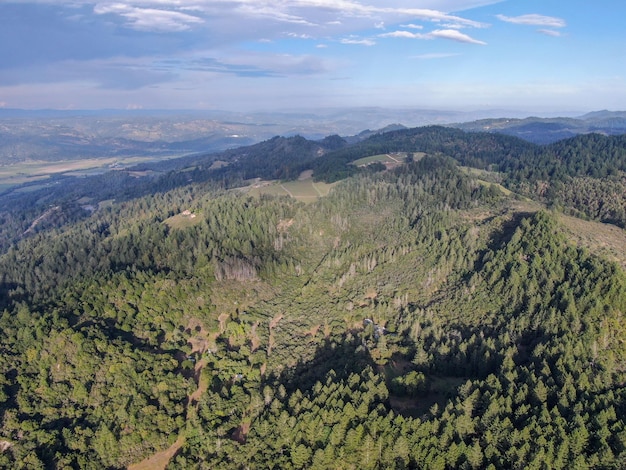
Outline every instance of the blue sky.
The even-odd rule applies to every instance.
[[[602,0],[365,0],[0,0],[0,107],[76,109],[217,109],[239,111],[309,109],[319,107],[374,106],[464,110],[501,109],[553,114],[626,109],[626,2]]]

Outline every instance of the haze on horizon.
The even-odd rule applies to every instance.
[[[279,3],[264,0],[4,0],[0,6],[0,107],[32,109],[185,109],[242,111],[366,106],[439,108],[456,110],[504,108],[541,112],[563,112],[626,109],[626,32],[623,27],[626,4],[619,2],[576,0],[565,3],[556,0],[519,2],[488,0],[288,0]]]

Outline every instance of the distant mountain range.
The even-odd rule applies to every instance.
[[[53,161],[100,157],[133,156],[179,156],[197,153],[214,152],[256,143],[278,135],[289,136],[300,135],[308,139],[320,139],[333,134],[342,135],[351,144],[377,133],[397,129],[435,124],[455,127],[468,131],[494,132],[516,136],[535,143],[545,144],[584,133],[620,134],[626,132],[626,112],[598,111],[578,117],[547,118],[543,117],[524,117],[513,111],[496,110],[477,112],[464,112],[409,109],[389,109],[370,107],[366,108],[317,110],[313,112],[253,113],[237,113],[217,111],[122,111],[118,110],[78,111],[0,109],[0,165],[32,160]]]
[[[515,136],[539,144],[545,144],[587,133],[598,133],[606,135],[614,135],[626,133],[626,112],[597,111],[575,118],[548,118],[530,117],[522,119],[508,118],[486,119],[452,125],[466,131],[495,132]]]

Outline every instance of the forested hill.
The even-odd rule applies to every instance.
[[[563,207],[576,215],[612,223],[626,228],[626,135],[608,136],[589,134],[575,137],[544,146],[533,144],[514,137],[496,134],[466,133],[457,129],[437,127],[425,127],[378,134],[358,144],[329,153],[312,162],[315,178],[331,181],[356,172],[350,163],[365,156],[395,152],[422,152],[453,157],[460,165],[491,171],[490,177],[501,182],[507,188],[543,202]]]
[[[500,133],[519,137],[529,141],[542,144],[553,143],[557,141],[593,132],[608,135],[618,135],[626,132],[626,112],[613,112],[605,110],[586,114],[577,118],[549,118],[529,117],[522,119],[511,119],[507,118],[485,119],[452,125],[463,130]]]
[[[576,245],[566,226],[573,218],[507,191],[499,182],[524,189],[514,173],[499,173],[500,165],[519,162],[516,172],[549,150],[504,137],[468,135],[439,127],[373,136],[370,145],[406,140],[407,164],[395,159],[384,172],[381,164],[360,168],[340,160],[336,166],[355,172],[334,186],[328,195],[306,203],[260,190],[257,184],[232,188],[239,176],[226,181],[228,167],[241,172],[242,154],[227,161],[211,156],[181,170],[133,179],[135,192],[116,174],[125,196],[53,225],[52,218],[65,211],[53,194],[29,193],[34,206],[45,204],[50,215],[0,255],[0,468],[171,468],[387,469],[622,468],[626,465],[626,328],[626,276],[622,267],[597,255],[603,250]],[[278,139],[265,144],[302,152],[302,170],[328,159],[307,141]],[[65,202],[69,207],[84,190],[96,197],[96,184],[68,188]],[[563,178],[620,178],[618,174],[565,174]],[[619,162],[620,142],[592,137],[614,151]],[[589,233],[600,232],[601,223],[578,221]],[[463,157],[490,171],[459,166]],[[497,160],[498,145],[510,149]],[[399,152],[399,146],[375,151]],[[279,168],[281,157],[267,167]]]
[[[44,186],[38,182],[8,191],[0,196],[0,252],[24,236],[89,216],[91,212],[84,207],[95,207],[102,201],[115,200],[119,202],[184,186],[194,182],[211,182],[212,186],[226,189],[248,185],[253,178],[289,180],[297,178],[303,171],[311,170],[316,181],[334,182],[358,173],[383,169],[381,165],[358,166],[352,163],[365,157],[390,153],[443,155],[454,159],[461,165],[488,171],[483,177],[527,197],[539,200],[577,216],[611,223],[622,227],[626,227],[626,209],[623,195],[626,187],[626,138],[622,136],[583,135],[548,145],[536,145],[515,137],[485,133],[469,133],[457,129],[434,126],[375,133],[362,140],[345,139],[333,135],[319,141],[312,141],[299,137],[276,137],[260,143],[223,152],[192,156],[89,177],[52,176]]]
[[[335,180],[344,177],[350,163],[362,157],[393,152],[413,152],[417,151],[432,154],[442,154],[456,159],[460,164],[480,168],[486,168],[493,164],[497,164],[512,158],[518,158],[526,152],[533,152],[539,147],[518,138],[498,134],[478,133],[469,133],[456,129],[438,126],[429,126],[410,129],[405,129],[376,134],[363,141],[345,148],[330,152],[312,163],[316,178],[323,180]]]

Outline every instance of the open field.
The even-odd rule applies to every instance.
[[[499,183],[491,182],[479,179],[475,180],[481,185],[487,187],[493,186],[500,190],[503,194],[508,196],[514,193],[511,191],[500,184]]]
[[[197,217],[195,214],[187,210],[168,218],[163,222],[171,228],[178,229],[189,227],[195,225],[203,220],[201,217]]]
[[[160,158],[150,157],[123,157],[89,158],[78,160],[73,160],[53,162],[41,161],[29,161],[8,165],[4,165],[0,166],[0,190],[5,190],[22,184],[35,182],[46,179],[55,174],[72,174],[76,175],[93,174],[114,169],[119,169],[145,162],[151,162],[179,157],[177,156],[169,156]]]
[[[359,167],[366,166],[373,163],[382,163],[386,165],[394,165],[402,164],[406,162],[407,152],[398,152],[400,153],[381,154],[362,158],[354,161],[352,164]],[[418,160],[425,155],[423,152],[413,152],[414,160]]]
[[[248,194],[255,196],[265,195],[286,195],[304,202],[314,202],[320,197],[325,197],[336,183],[330,184],[319,182],[314,182],[311,178],[283,183],[275,182],[259,181],[249,187]]]
[[[373,163],[384,163],[382,164],[391,163],[395,163],[404,162],[404,158],[399,155],[393,156],[393,160],[389,154],[381,154],[362,158],[352,162],[353,165],[361,167],[369,165]]]

